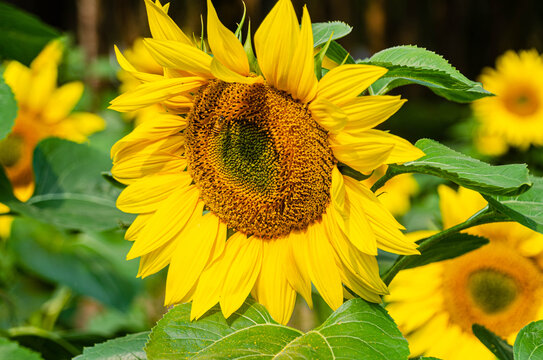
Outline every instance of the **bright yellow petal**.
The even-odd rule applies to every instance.
[[[201,275],[197,285],[196,290],[193,296],[190,319],[192,320],[197,319],[204,315],[208,310],[219,302],[226,274],[228,270],[225,260],[226,256],[226,251],[223,251],[214,261],[205,268]],[[231,237],[228,241],[231,241]]]
[[[357,249],[369,255],[377,255],[377,244],[375,235],[364,210],[363,203],[361,203],[359,198],[350,187],[346,186],[345,189],[345,209],[343,215],[343,223],[338,223],[349,240]]]
[[[228,271],[222,289],[220,297],[220,302],[222,313],[226,319],[241,306],[251,291],[261,270],[262,258],[262,240],[252,237],[248,238],[244,235],[238,232],[228,239],[225,250],[225,257],[223,260]]]
[[[195,214],[179,235],[177,242],[177,247],[172,256],[168,273],[166,286],[165,305],[177,303],[182,301],[194,286],[208,262],[212,253],[213,246],[218,237],[220,219],[211,213],[205,215]]]
[[[160,40],[145,38],[144,43],[149,52],[158,63],[163,66],[169,68],[182,70],[203,77],[212,77],[210,69],[212,57],[203,51],[195,47],[169,40]]]
[[[62,58],[63,46],[60,40],[52,40],[46,45],[38,55],[32,62],[30,66],[33,72],[37,72],[41,71],[44,67],[53,67],[57,68]]]
[[[330,146],[336,159],[358,171],[364,173],[370,172],[385,163],[393,149],[394,144],[384,144],[378,141],[359,141],[359,139],[341,132],[340,133],[329,136]]]
[[[214,77],[223,81],[231,83],[238,83],[247,84],[262,83],[263,81],[261,76],[254,77],[250,76],[248,77],[241,75],[234,71],[228,68],[215,58],[212,59],[211,66],[211,72]]]
[[[37,113],[41,112],[56,88],[57,84],[57,66],[54,64],[50,64],[41,68],[38,72],[34,72],[31,79],[31,82],[27,85],[30,89],[26,104],[29,109]]]
[[[303,233],[291,232],[285,240],[288,241],[287,260],[285,264],[287,278],[292,288],[302,295],[306,301],[309,307],[313,307],[312,298],[311,280],[308,271],[308,267],[305,254],[304,256],[302,251],[305,251],[305,247],[301,246],[301,242],[306,241],[306,240],[300,238],[308,235]]]
[[[345,126],[348,120],[347,114],[341,108],[329,101],[323,98],[319,98],[309,104],[309,108],[312,116],[321,126],[332,133],[336,133],[342,130]]]
[[[125,234],[125,239],[128,240],[132,241],[136,239],[140,232],[146,224],[153,214],[154,213],[149,213],[145,214],[139,214],[127,230]]]
[[[305,104],[313,99],[317,90],[317,80],[314,69],[313,46],[313,38],[311,22],[306,6],[303,9],[302,24],[298,44],[293,56],[288,77],[288,92],[296,99],[298,99]]]
[[[221,23],[213,6],[211,0],[207,0],[207,4],[208,12],[207,21],[208,41],[214,57],[222,64],[229,69],[238,74],[244,76],[248,76],[250,71],[248,59],[245,51],[241,43],[233,33]]]
[[[180,188],[187,187],[193,180],[187,172],[179,172],[179,173],[151,176],[143,178],[125,188],[117,198],[116,205],[121,211],[134,214],[152,212],[157,210],[161,206],[163,201],[167,199],[173,192]]]
[[[331,70],[319,81],[316,97],[319,99],[323,98],[334,103],[339,105],[357,96],[374,82],[386,73],[387,69],[377,66],[358,64],[351,64],[349,65],[342,65]]]
[[[286,269],[288,261],[289,243],[289,239],[284,238],[263,241],[263,249],[262,264],[260,273],[255,284],[255,292],[257,301],[264,305],[274,319],[281,324],[286,324],[290,318],[295,305],[296,293],[287,280],[287,274]]]
[[[190,40],[167,14],[165,10],[151,1],[149,0],[145,0],[145,3],[148,17],[149,25],[153,38],[161,40],[170,40],[179,42],[186,45],[193,45]]]
[[[5,82],[9,85],[12,90],[19,105],[26,104],[28,97],[31,94],[29,85],[31,80],[31,72],[29,68],[20,63],[16,61],[9,61],[6,66],[3,75]]]
[[[203,204],[198,204],[199,191],[194,187],[186,187],[175,192],[163,203],[161,207],[150,219],[137,238],[127,256],[128,261],[129,260],[150,252],[171,241],[175,241],[177,236],[188,222],[194,212],[202,211]]]
[[[51,95],[43,110],[43,116],[44,120],[52,123],[64,119],[73,109],[83,94],[84,87],[82,82],[70,82],[56,89]]]
[[[374,127],[385,121],[397,111],[407,101],[397,96],[361,96],[350,100],[341,106],[341,108],[348,118],[344,131],[350,134],[354,134]]]
[[[139,80],[143,82],[158,81],[164,78],[160,75],[156,74],[152,74],[138,71],[123,55],[115,44],[114,48],[117,60],[122,69],[126,71]]]
[[[109,108],[121,112],[128,112],[133,111],[158,103],[185,92],[193,91],[208,82],[200,77],[187,77],[185,78],[180,78],[166,79],[142,84],[133,90],[123,94],[112,100]]]
[[[139,266],[137,277],[144,278],[153,274],[161,270],[169,264],[171,259],[172,255],[176,249],[177,245],[176,241],[170,241],[158,248],[148,253],[141,256]]]
[[[267,82],[278,89],[288,91],[288,80],[292,59],[297,49],[297,42],[300,30],[294,9],[290,0],[279,0],[263,21],[254,36],[256,52],[260,68]]]
[[[138,180],[143,177],[153,175],[159,173],[167,173],[177,171],[183,171],[185,168],[187,163],[185,158],[166,153],[149,154],[143,153],[124,158],[123,161],[120,161],[114,164],[111,171],[115,179],[124,184],[130,184]]]
[[[82,142],[86,141],[88,136],[105,128],[106,124],[104,119],[94,113],[80,112],[71,114],[61,122],[57,124],[53,131],[53,135],[73,141],[78,142]]]

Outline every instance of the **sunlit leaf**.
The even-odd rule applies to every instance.
[[[141,333],[133,334],[107,341],[88,348],[85,348],[82,355],[75,357],[74,360],[143,360],[148,359],[143,349],[148,338],[150,332],[143,332]]]
[[[347,35],[352,31],[352,27],[347,24],[340,21],[331,21],[333,22],[312,23],[314,47],[316,47],[325,43],[331,38],[331,40],[336,40],[343,37]]]
[[[543,319],[529,324],[520,330],[515,341],[513,349],[515,360],[536,360],[543,359]]]

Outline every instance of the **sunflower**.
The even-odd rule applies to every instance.
[[[150,54],[143,42],[143,38],[137,38],[130,49],[125,50],[124,55],[131,65],[132,64],[137,71],[152,74],[163,75],[163,69]],[[134,119],[136,126],[147,120],[155,118],[159,114],[165,111],[161,104],[157,103],[133,112],[125,114],[127,120],[133,121]],[[119,89],[121,93],[129,91],[137,87],[141,82],[129,72],[122,69],[116,74],[121,83]],[[115,47],[115,52],[119,51],[117,47]]]
[[[378,191],[377,194],[381,203],[395,216],[402,216],[410,209],[410,198],[418,193],[419,189],[418,183],[414,178],[412,174],[400,174],[387,181]],[[375,170],[368,179],[364,180],[362,183],[370,187],[380,178],[386,173],[387,167],[388,166],[384,165]]]
[[[543,146],[543,85],[543,61],[536,50],[516,52],[508,51],[496,60],[496,69],[485,68],[480,78],[485,88],[497,96],[476,100],[473,104],[474,113],[481,126],[475,142],[482,154],[497,155],[505,153],[510,145],[525,150],[531,145]]]
[[[0,161],[14,189],[14,193],[20,200],[25,201],[31,196],[34,186],[34,180],[32,168],[33,151],[38,142],[45,138],[53,136],[79,142],[85,141],[89,135],[104,128],[105,124],[104,120],[98,116],[90,113],[80,112],[71,113],[74,107],[81,97],[84,87],[81,82],[70,82],[57,88],[57,69],[62,56],[62,44],[56,40],[48,44],[33,61],[29,68],[15,60],[7,62],[3,76],[15,95],[18,107],[18,113],[11,132],[6,139],[0,141]]]
[[[165,299],[166,305],[192,301],[191,319],[198,318],[219,301],[225,318],[237,310],[249,294],[265,306],[277,322],[286,323],[292,314],[297,292],[311,305],[311,282],[333,310],[352,292],[374,303],[388,290],[379,277],[376,259],[377,249],[403,254],[417,254],[416,244],[403,236],[401,226],[365,185],[340,173],[336,163],[341,162],[360,172],[368,172],[384,164],[411,161],[423,155],[421,151],[406,141],[389,133],[371,129],[397,111],[405,101],[396,96],[358,96],[372,83],[386,73],[386,69],[367,65],[342,65],[331,70],[318,81],[314,71],[313,38],[310,17],[305,7],[300,27],[290,0],[279,0],[255,33],[256,62],[250,45],[243,46],[235,35],[221,23],[211,2],[207,2],[207,34],[212,56],[193,43],[170,18],[161,4],[145,0],[152,38],[143,40],[149,52],[164,69],[163,76],[138,71],[118,52],[119,64],[143,82],[137,88],[114,99],[110,108],[120,111],[132,111],[160,102],[169,113],[144,123],[112,147],[113,174],[117,180],[128,185],[117,200],[117,207],[126,212],[139,214],[126,233],[126,239],[135,241],[127,259],[140,258],[139,276],[145,277],[169,265]]]
[[[470,228],[465,232],[490,239],[489,244],[456,258],[407,270],[401,271],[390,284],[390,295],[386,296],[387,308],[408,340],[412,356],[423,355],[449,359],[464,359],[490,360],[496,357],[472,334],[472,324],[480,324],[513,344],[519,330],[530,322],[543,318],[543,236],[517,223],[495,223]],[[440,206],[445,229],[464,221],[486,206],[486,201],[476,192],[461,187],[457,192],[443,185],[439,188]]]

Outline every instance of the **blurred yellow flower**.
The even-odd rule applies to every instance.
[[[18,107],[18,112],[13,129],[6,139],[0,142],[0,162],[4,168],[18,198],[23,201],[27,200],[33,192],[34,182],[32,167],[32,157],[34,149],[38,142],[47,137],[57,137],[79,142],[85,141],[89,135],[104,128],[105,124],[104,120],[95,114],[80,112],[71,113],[83,92],[83,84],[79,82],[71,82],[57,88],[57,69],[62,56],[62,44],[58,41],[53,41],[47,45],[31,64],[29,68],[16,61],[7,62],[4,74],[5,81],[11,88],[15,96]]]
[[[134,42],[131,48],[124,51],[124,55],[129,63],[132,64],[137,71],[152,74],[163,75],[163,69],[149,53],[143,42],[143,38],[137,38]],[[136,125],[138,125],[147,120],[154,118],[165,111],[164,107],[161,104],[157,103],[125,114],[127,120],[134,120]],[[134,76],[128,71],[120,69],[117,76],[121,83],[119,89],[121,94],[134,89],[142,83],[138,78]]]
[[[484,88],[496,95],[495,97],[487,97],[476,101],[472,104],[476,118],[480,123],[479,133],[475,140],[480,153],[491,155],[499,155],[505,153],[510,145],[525,150],[531,145],[543,146],[543,61],[536,50],[516,52],[508,51],[496,60],[496,69],[485,68],[480,78]]]
[[[225,318],[237,310],[250,293],[267,308],[275,320],[285,324],[292,314],[297,292],[311,305],[311,282],[332,309],[338,309],[347,293],[342,285],[369,301],[376,302],[388,291],[379,276],[376,256],[378,247],[393,253],[416,254],[416,245],[404,237],[401,226],[366,186],[339,172],[336,163],[340,161],[361,172],[369,172],[383,164],[411,161],[424,154],[404,139],[372,128],[396,112],[405,101],[396,96],[357,96],[386,72],[384,68],[366,65],[342,65],[331,70],[319,81],[314,73],[313,36],[309,14],[304,7],[301,28],[290,0],[279,0],[256,32],[254,38],[260,73],[251,67],[246,51],[236,36],[221,23],[211,2],[207,2],[207,34],[213,57],[195,45],[177,26],[159,3],[145,0],[152,37],[143,41],[147,49],[164,68],[164,76],[138,70],[117,50],[118,61],[124,69],[142,81],[141,85],[113,100],[111,108],[128,113],[160,102],[168,111],[167,115],[141,124],[112,148],[113,176],[129,186],[118,197],[117,204],[122,211],[140,214],[126,233],[126,238],[135,241],[128,255],[129,259],[141,257],[139,275],[148,276],[169,265],[165,303],[170,304],[192,301],[191,318],[198,318],[219,302]]]
[[[471,328],[473,324],[480,324],[513,344],[518,330],[530,322],[543,318],[543,236],[517,223],[506,222],[483,225],[467,229],[468,233],[488,238],[490,243],[476,250],[454,259],[402,271],[394,278],[389,287],[390,295],[385,298],[387,309],[409,341],[412,356],[425,355],[451,360],[492,360],[496,358],[473,334]],[[486,201],[476,192],[461,187],[457,192],[443,185],[439,189],[441,210],[444,228],[448,228],[466,220],[486,205]]]
[[[410,198],[418,193],[419,187],[412,174],[400,174],[387,181],[376,193],[381,203],[395,216],[401,216],[408,212],[410,207]],[[370,177],[362,182],[364,184],[369,188],[380,178],[386,173],[387,167],[388,166],[384,165],[375,170]]]

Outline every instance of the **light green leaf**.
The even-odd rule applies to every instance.
[[[74,360],[143,360],[148,359],[143,349],[148,338],[150,332],[141,332],[143,333],[132,334],[122,337],[106,341],[106,342],[98,344],[92,347],[85,348],[82,355],[75,357]]]
[[[474,334],[499,360],[513,360],[513,348],[505,341],[489,330],[483,326],[476,324],[472,325],[472,330]]]
[[[106,305],[114,307],[125,312],[129,307],[141,283],[131,276],[121,274],[113,262],[98,249],[92,249],[83,242],[72,236],[67,235],[52,226],[27,218],[16,218],[12,224],[11,233],[8,245],[17,257],[20,266],[41,278],[59,284],[67,286],[76,293],[92,297]]]
[[[490,206],[517,222],[537,232],[543,233],[543,178],[531,176],[529,180],[533,183],[533,186],[527,191],[517,196],[483,196],[489,202]]]
[[[543,320],[538,320],[540,321],[533,322],[525,326],[518,334],[513,347],[514,357],[515,360],[534,360],[543,359]]]
[[[16,342],[12,342],[7,339],[0,337],[0,359],[28,360],[42,360],[42,357],[37,353],[26,348],[22,347]]]
[[[336,40],[343,37],[347,35],[352,31],[352,27],[347,24],[340,21],[333,21],[331,22],[313,23],[312,26],[313,35],[314,47],[324,44],[331,38],[331,40]]]
[[[483,194],[498,195],[518,195],[529,189],[531,185],[526,164],[517,164],[493,166],[455,151],[435,141],[428,139],[420,139],[415,145],[423,151],[426,155],[420,159],[400,165],[390,165],[386,174],[371,189],[375,191],[383,185],[385,181],[393,176],[403,173],[416,173],[434,175],[451,181],[461,186],[474,190]],[[543,214],[541,215],[543,221]]]
[[[203,358],[217,358],[226,354],[233,358],[243,357],[247,359],[282,359],[305,358],[319,359],[336,358],[369,359],[406,359],[409,353],[407,343],[385,310],[378,305],[368,303],[361,299],[355,299],[345,303],[336,311],[319,327],[305,334],[297,330],[277,324],[261,305],[249,300],[226,321],[217,307],[213,307],[201,320],[189,322],[190,304],[175,306],[152,330],[146,349],[148,359],[176,359],[183,357],[188,359]]]
[[[121,212],[115,208],[115,199],[121,191],[103,179],[101,173],[111,167],[110,159],[106,154],[85,144],[78,144],[66,140],[50,138],[39,143],[35,150],[33,161],[36,185],[34,194],[26,203],[22,203],[13,198],[5,176],[0,175],[0,188],[5,189],[0,196],[0,201],[6,204],[14,211],[50,224],[65,228],[99,231],[117,228],[122,225],[131,223],[133,216]]]
[[[10,133],[17,115],[18,110],[17,103],[15,99],[14,95],[10,87],[6,84],[2,72],[0,76],[0,140],[2,140]]]
[[[42,22],[34,16],[18,9],[10,5],[0,2],[0,58],[17,60],[27,65],[34,59],[45,45],[51,40],[60,36],[59,32]]]
[[[439,55],[431,51],[414,46],[398,46],[383,50],[375,54],[370,58],[359,62],[385,67],[389,70],[387,74],[372,85],[373,93],[378,94],[384,94],[396,87],[411,84],[419,84],[429,88],[438,95],[452,101],[461,102],[470,102],[493,94],[482,88],[480,83],[469,80]]]

